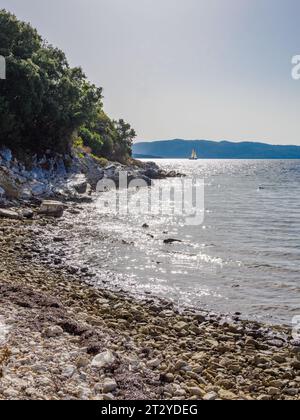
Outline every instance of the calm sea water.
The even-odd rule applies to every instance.
[[[88,207],[84,218],[80,217],[78,234],[69,239],[74,243],[70,256],[74,261],[89,265],[101,281],[101,272],[105,271],[109,280],[113,284],[137,294],[152,294],[172,299],[176,304],[193,306],[221,313],[231,313],[240,312],[247,318],[263,320],[269,322],[290,324],[293,317],[300,314],[300,161],[178,160],[158,160],[158,164],[165,169],[178,171],[190,176],[195,175],[205,179],[205,218],[202,226],[186,226],[181,218],[133,214],[124,216],[111,213],[99,216],[93,204]],[[167,238],[177,238],[183,242],[166,246],[163,241]],[[142,227],[144,223],[149,224],[149,230]],[[170,180],[158,181],[157,186]]]

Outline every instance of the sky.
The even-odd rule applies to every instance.
[[[300,81],[292,78],[292,57],[300,54],[300,0],[46,0],[0,0],[0,6],[16,14],[18,18],[29,22],[52,44],[64,50],[72,66],[80,65],[92,82],[104,88],[104,103],[106,112],[113,118],[124,118],[137,130],[138,140],[150,140],[178,138],[243,141],[260,141],[276,144],[300,144]]]

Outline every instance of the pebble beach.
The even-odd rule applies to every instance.
[[[31,399],[36,400],[144,400],[298,400],[300,386],[300,343],[296,342],[287,328],[266,325],[240,320],[238,315],[231,319],[186,309],[181,312],[174,308],[171,303],[161,300],[138,301],[126,293],[115,292],[92,285],[84,269],[79,273],[73,273],[66,267],[55,268],[51,261],[51,256],[43,261],[40,257],[43,248],[44,236],[64,221],[36,215],[32,220],[16,220],[0,219],[0,399],[7,400]]]

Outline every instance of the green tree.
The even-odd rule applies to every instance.
[[[119,119],[121,120],[115,122],[116,135],[115,156],[116,160],[121,160],[125,157],[126,158],[131,157],[132,153],[132,147],[133,141],[136,136],[135,130],[131,128],[130,124],[126,123],[123,119]]]
[[[6,56],[7,70],[7,80],[0,80],[0,121],[1,143],[15,150],[42,152],[48,149],[52,151],[64,153],[69,151],[75,139],[79,140],[77,144],[82,144],[97,156],[125,162],[131,155],[132,141],[136,134],[132,128],[123,120],[113,121],[103,112],[102,95],[102,88],[98,88],[89,82],[81,68],[70,68],[65,53],[42,40],[36,30],[26,23],[18,21],[14,15],[4,10],[0,10],[0,55]]]
[[[0,14],[1,35],[0,40],[0,53],[6,57],[7,65],[7,79],[0,84],[0,126],[2,142],[13,148],[28,148],[37,151],[47,149],[63,152],[69,151],[73,135],[81,125],[96,117],[98,109],[102,107],[102,89],[90,84],[80,68],[70,68],[63,52],[43,42],[35,30],[27,24],[18,21],[16,17],[1,9]]]

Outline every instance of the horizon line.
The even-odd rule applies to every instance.
[[[144,140],[138,140],[134,141],[134,144],[146,143],[165,142],[177,141],[192,142],[198,142],[203,141],[215,143],[224,143],[224,142],[236,144],[249,143],[267,145],[277,147],[275,146],[282,147],[300,147],[300,145],[294,144],[279,144],[269,143],[268,141],[256,140],[231,140],[221,139],[217,140],[205,139],[193,139],[175,138],[169,138],[171,139],[166,139]]]

